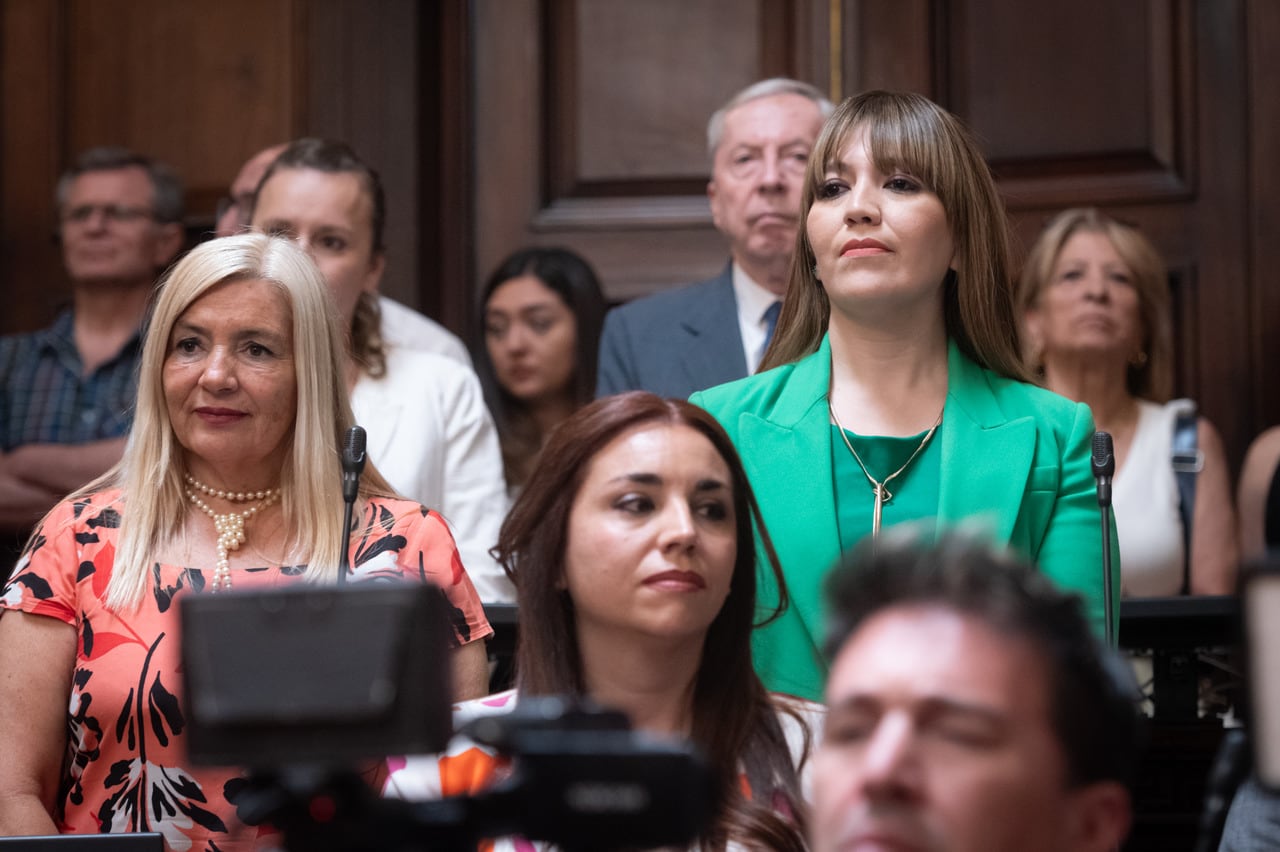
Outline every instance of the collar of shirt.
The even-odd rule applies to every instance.
[[[83,368],[83,361],[75,342],[74,319],[73,309],[66,309],[59,314],[51,325],[38,333],[37,345],[42,349],[56,354],[67,369],[78,376]],[[142,331],[141,326],[113,357],[98,367],[98,371],[110,368],[122,359],[135,360],[142,347]]]
[[[753,281],[738,264],[734,263],[732,267],[732,280],[745,359],[749,374],[755,372],[765,338],[764,314],[770,304],[782,297]]]

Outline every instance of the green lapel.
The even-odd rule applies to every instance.
[[[787,636],[787,654],[817,655],[823,633],[822,582],[839,555],[834,496],[828,408],[826,403],[830,374],[830,351],[825,336],[818,351],[797,363],[783,378],[776,402],[767,412],[740,414],[738,425],[741,447],[761,450],[744,453],[744,461],[761,503],[761,509],[781,561],[787,568],[787,584],[792,604],[786,615],[767,629]],[[777,599],[771,580],[762,572],[762,602],[770,605]],[[815,664],[793,658],[789,661],[771,661],[776,665],[793,665],[798,669],[810,669]]]
[[[990,374],[964,356],[953,341],[949,349],[948,372],[948,393],[941,430],[943,466],[940,473],[939,530],[962,523],[967,526],[976,524],[993,536],[994,542],[1002,544],[1011,541],[1035,454],[1037,431],[1034,419],[1028,416],[1008,421],[991,386]]]

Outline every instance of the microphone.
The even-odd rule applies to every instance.
[[[1092,471],[1097,483],[1098,503],[1100,507],[1110,507],[1112,498],[1112,478],[1115,472],[1115,463],[1112,436],[1104,431],[1096,431],[1093,436],[1092,443]]]
[[[1115,470],[1115,462],[1112,436],[1106,431],[1095,431],[1092,441],[1092,471],[1097,483],[1097,498],[1101,513],[1102,555],[1104,603],[1104,634],[1108,645],[1114,646],[1113,611],[1113,569],[1111,561],[1111,524],[1112,480]]]
[[[366,447],[367,439],[366,430],[355,424],[347,431],[341,453],[342,479],[342,488],[344,504],[343,536],[340,561],[339,584],[344,584],[351,567],[349,554],[353,507],[358,494],[359,480],[366,462]]]
[[[366,431],[361,427],[357,425],[351,427],[346,434],[341,456],[343,475],[343,499],[348,503],[353,503],[358,493],[359,480],[366,462],[366,448],[367,438]]]

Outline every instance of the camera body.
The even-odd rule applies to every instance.
[[[182,644],[189,723],[189,756],[194,763],[251,767],[245,798],[236,801],[242,819],[250,823],[270,822],[281,828],[291,849],[474,849],[478,839],[514,834],[555,843],[565,850],[686,844],[704,831],[717,798],[713,772],[689,744],[657,740],[632,731],[625,716],[560,697],[522,698],[513,714],[478,720],[464,733],[512,758],[512,775],[491,789],[436,802],[410,803],[378,799],[353,767],[385,756],[443,752],[452,735],[448,601],[435,587],[398,584],[358,584],[342,587],[298,586],[290,589],[193,596],[182,599]]]

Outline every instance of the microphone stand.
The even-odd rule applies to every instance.
[[[359,480],[366,461],[366,444],[367,438],[365,430],[358,425],[352,427],[347,431],[341,455],[344,508],[343,525],[343,541],[340,554],[340,568],[338,580],[339,585],[345,584],[350,568],[350,558],[349,554],[354,502],[358,496]]]
[[[1101,528],[1104,595],[1104,633],[1107,645],[1115,647],[1115,640],[1113,622],[1114,605],[1113,600],[1113,567],[1111,561],[1112,478],[1115,471],[1115,463],[1112,436],[1105,431],[1096,431],[1093,436],[1092,447],[1092,470],[1097,483],[1097,498],[1101,513]]]

